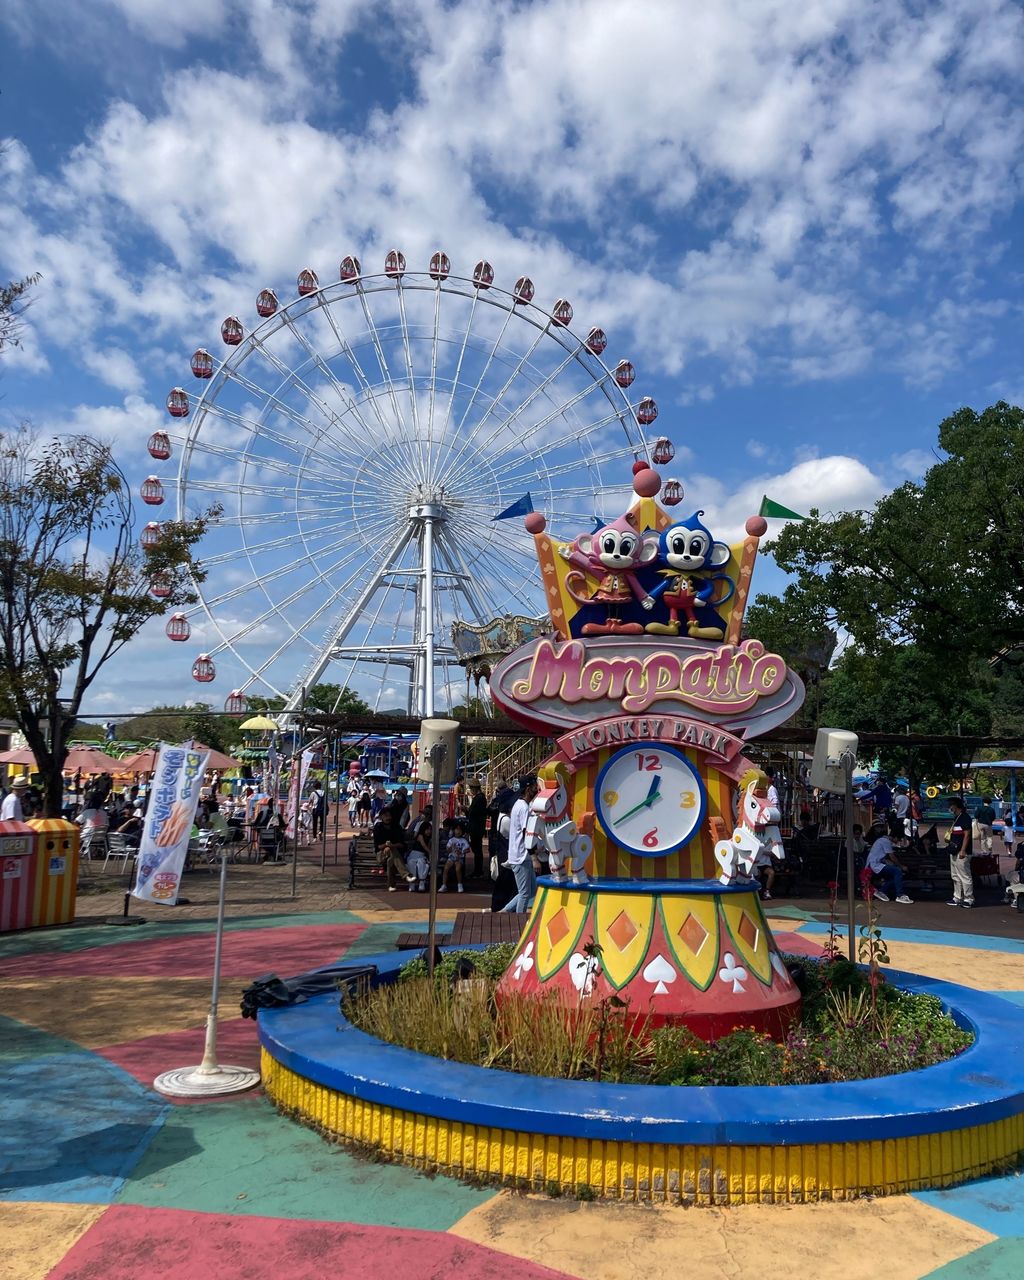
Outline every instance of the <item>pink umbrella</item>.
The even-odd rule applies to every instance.
[[[0,763],[29,766],[35,766],[35,758],[31,751],[27,748],[11,749],[4,752],[0,752]]]

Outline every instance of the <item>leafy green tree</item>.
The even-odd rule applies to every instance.
[[[19,345],[24,313],[30,303],[25,299],[29,291],[39,281],[40,276],[35,274],[18,281],[13,281],[0,287],[0,353],[7,346],[15,347]]]
[[[744,635],[760,639],[769,651],[781,655],[790,667],[799,674],[807,689],[806,700],[793,720],[793,724],[814,724],[820,721],[822,691],[837,642],[837,634],[829,624],[829,612],[824,603],[817,599],[812,585],[811,590],[788,586],[781,597],[759,594],[745,612]]]
[[[945,736],[961,732],[966,736],[987,734],[991,725],[994,678],[975,660],[955,655],[938,659],[914,645],[893,645],[883,652],[863,653],[849,647],[838,660],[823,687],[822,722],[861,732],[937,734]],[[888,773],[905,772],[914,780],[951,777],[960,760],[945,747],[883,748],[879,753],[880,767]]]
[[[356,693],[346,686],[342,687],[335,683],[325,682],[316,685],[306,691],[305,710],[330,714],[347,715],[364,714],[370,711],[369,705]],[[286,699],[276,696],[268,697],[258,695],[249,697],[249,714],[265,713],[272,716],[284,709]]]
[[[929,469],[921,483],[905,483],[881,499],[870,512],[848,512],[831,519],[814,518],[786,526],[770,547],[780,568],[795,575],[797,591],[824,610],[830,624],[850,632],[857,648],[866,653],[888,653],[894,644],[913,642],[930,655],[954,654],[983,657],[1024,642],[1024,411],[1001,401],[980,414],[964,407],[940,424],[938,439],[942,459]]]
[[[47,816],[58,816],[62,805],[62,771],[69,725],[77,717],[82,700],[104,665],[130,641],[148,620],[195,599],[190,580],[204,575],[191,554],[214,511],[192,521],[166,523],[157,544],[149,550],[139,545],[128,483],[107,445],[85,436],[41,440],[26,428],[0,433],[0,711],[16,721],[34,755],[44,785]],[[156,574],[165,582],[169,594],[158,599],[149,590]]]

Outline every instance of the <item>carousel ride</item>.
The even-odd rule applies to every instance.
[[[497,617],[531,618],[544,602],[532,572],[533,544],[517,516],[541,506],[555,527],[574,530],[606,493],[608,468],[637,457],[666,463],[673,454],[668,439],[647,439],[659,411],[652,397],[634,393],[635,370],[629,359],[606,360],[607,335],[598,327],[574,331],[572,304],[562,297],[545,309],[526,276],[502,290],[486,260],[459,276],[445,252],[434,252],[425,271],[410,270],[402,252],[391,250],[379,271],[365,271],[356,256],[343,257],[335,282],[322,282],[310,267],[298,273],[295,296],[286,300],[269,287],[258,293],[252,325],[232,314],[221,325],[219,354],[202,347],[191,356],[192,385],[173,387],[166,400],[171,426],[150,436],[148,454],[160,463],[177,464],[177,477],[153,473],[141,485],[141,500],[155,510],[171,500],[180,520],[221,505],[201,548],[205,580],[194,583],[197,603],[167,621],[168,641],[196,646],[191,675],[202,685],[226,676],[231,685],[227,710],[243,712],[250,691],[282,696],[287,718],[310,688],[323,680],[354,689],[376,710],[428,716],[461,700],[459,653],[449,636],[456,621],[484,635]],[[146,543],[160,539],[161,523],[153,519],[141,534]],[[150,588],[158,596],[168,585],[156,578]]]

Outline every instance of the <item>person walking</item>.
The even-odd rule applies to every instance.
[[[308,796],[311,818],[311,838],[314,842],[324,829],[327,811],[327,803],[326,792],[320,782],[315,782]]]
[[[517,798],[517,792],[502,778],[497,778],[494,794],[488,806],[488,813],[491,818],[491,826],[488,838],[488,847],[492,885],[491,911],[500,912],[517,893],[515,877],[506,860],[508,853],[508,832],[511,810]]]
[[[972,822],[961,799],[954,797],[949,802],[954,817],[949,834],[947,849],[950,856],[950,871],[953,884],[953,894],[947,905],[954,907],[974,907],[974,889],[971,868],[972,840]]]
[[[531,803],[538,793],[538,783],[535,775],[526,775],[519,779],[519,796],[513,805],[509,818],[508,855],[507,862],[515,877],[517,891],[515,896],[501,909],[506,912],[519,913],[526,912],[536,890],[536,880],[532,858],[526,844],[526,828]]]
[[[975,813],[975,820],[978,825],[978,832],[981,843],[982,851],[987,854],[991,854],[993,847],[993,825],[996,815],[990,796],[984,795],[982,799],[982,804]]]

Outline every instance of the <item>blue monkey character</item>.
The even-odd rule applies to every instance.
[[[701,509],[686,520],[675,523],[664,530],[660,535],[659,558],[666,567],[659,571],[663,579],[650,593],[668,606],[670,620],[666,623],[650,622],[645,629],[649,634],[678,636],[681,630],[680,613],[686,618],[686,635],[693,638],[719,640],[725,637],[726,625],[714,607],[726,602],[735,592],[734,581],[722,572],[710,572],[727,565],[731,554],[729,546],[715,540],[700,518],[704,513]],[[715,597],[719,582],[728,585],[724,593]]]

